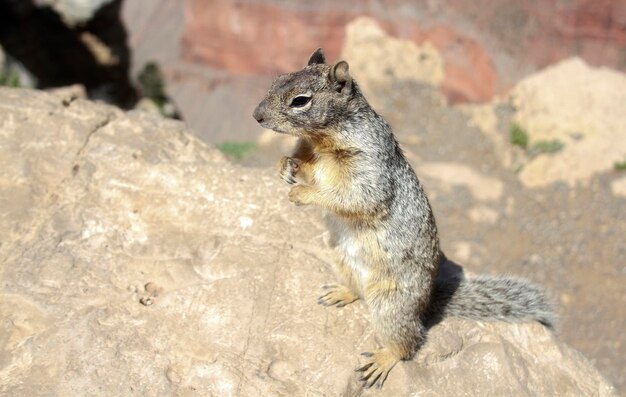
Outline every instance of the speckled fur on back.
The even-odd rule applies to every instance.
[[[297,205],[317,205],[327,210],[331,241],[337,254],[336,272],[341,284],[325,285],[319,304],[343,306],[360,298],[364,300],[370,312],[372,324],[383,347],[365,355],[371,359],[361,369],[365,386],[382,385],[391,369],[399,360],[411,358],[424,341],[426,329],[424,322],[429,317],[452,315],[478,319],[516,321],[536,320],[551,326],[554,316],[550,305],[539,288],[523,280],[480,276],[471,280],[457,279],[447,280],[437,276],[440,262],[446,259],[440,250],[436,225],[430,205],[418,178],[404,156],[387,122],[371,108],[351,76],[347,62],[327,65],[322,51],[318,48],[303,70],[278,77],[254,113],[254,117],[262,126],[300,138],[292,156],[281,159],[279,169],[281,177],[293,186],[288,198]]]

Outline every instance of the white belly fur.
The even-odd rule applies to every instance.
[[[366,253],[362,243],[363,239],[359,239],[354,235],[354,231],[342,220],[332,215],[329,215],[329,227],[331,235],[331,244],[338,252],[346,265],[352,269],[353,276],[357,278],[360,285],[363,286],[367,279],[369,271],[366,260]]]

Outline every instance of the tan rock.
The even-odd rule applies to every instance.
[[[429,84],[438,87],[444,79],[444,64],[443,59],[435,47],[428,42],[418,46],[414,42],[395,38],[387,34],[375,20],[367,17],[359,17],[346,26],[346,34],[342,52],[342,56],[350,65],[350,71],[355,77],[366,94],[371,91],[371,85],[378,84],[389,86],[395,81],[415,81]]]
[[[509,96],[516,109],[515,119],[529,132],[531,145],[538,140],[551,140],[556,139],[564,143],[565,147],[561,152],[548,156],[539,156],[532,160],[520,173],[520,179],[528,186],[541,186],[558,181],[564,181],[571,185],[588,181],[594,174],[612,169],[614,162],[622,159],[626,151],[626,113],[623,108],[626,101],[626,75],[606,68],[592,68],[579,59],[573,58],[562,62],[524,80],[516,86]]]
[[[611,182],[611,190],[613,194],[617,196],[626,197],[626,176],[615,180]]]
[[[86,89],[83,85],[79,84],[73,84],[73,85],[62,87],[57,87],[46,89],[45,91],[53,94],[61,98],[65,106],[69,106],[74,100],[79,99],[87,99],[87,94]]]
[[[479,128],[493,143],[504,166],[515,169],[522,165],[519,178],[527,187],[539,187],[560,181],[573,185],[580,183],[586,184],[593,175],[611,170],[615,162],[622,160],[626,151],[626,113],[623,105],[626,101],[626,75],[606,68],[591,67],[578,58],[572,58],[549,67],[520,81],[505,98],[496,98],[490,105],[464,106],[459,108],[470,116],[470,122]],[[540,155],[522,159],[510,143],[509,131],[497,131],[494,109],[501,104],[511,105],[514,110],[513,121],[519,124],[529,135],[529,147],[540,141],[558,140],[565,146],[557,153]]]
[[[368,395],[376,392],[362,392],[353,371],[359,362],[358,353],[376,347],[365,306],[359,302],[342,309],[328,309],[315,304],[319,286],[333,279],[317,210],[291,206],[286,198],[287,189],[271,171],[236,167],[192,135],[183,124],[143,112],[123,113],[113,108],[78,99],[65,107],[58,96],[30,91],[0,88],[0,242],[0,395],[209,395],[232,396]],[[415,361],[399,364],[390,374],[384,391],[385,395],[600,395],[614,395],[611,387],[586,359],[537,324],[494,324],[448,319],[434,327],[424,348]],[[160,291],[150,306],[143,306],[138,299],[149,291]]]

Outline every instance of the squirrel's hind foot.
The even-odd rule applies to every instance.
[[[363,372],[363,374],[359,380],[363,382],[364,389],[370,388],[375,385],[377,388],[381,388],[391,370],[400,360],[393,352],[386,348],[382,348],[371,353],[369,352],[362,353],[362,355],[371,359],[372,361],[355,370],[357,372]]]
[[[344,286],[335,284],[321,286],[324,293],[318,299],[318,303],[325,306],[331,306],[335,305],[339,308],[351,303],[359,299],[359,296],[352,291],[348,288]]]

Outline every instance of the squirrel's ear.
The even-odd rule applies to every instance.
[[[330,74],[330,78],[332,82],[337,83],[338,91],[344,93],[349,93],[352,87],[352,79],[349,73],[349,64],[345,61],[340,61],[331,68]]]
[[[322,48],[317,48],[310,57],[308,63],[308,65],[320,64],[324,64],[326,62],[324,53]]]

